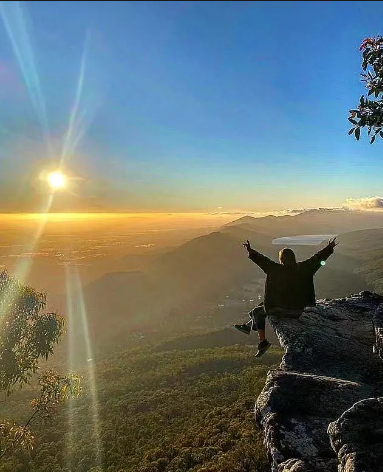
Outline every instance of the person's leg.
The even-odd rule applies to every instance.
[[[265,340],[265,325],[266,315],[263,304],[257,306],[252,310],[249,313],[250,318],[250,322],[246,323],[247,325],[251,326],[251,330],[258,331],[258,334],[260,342],[266,341]]]
[[[265,336],[265,324],[266,316],[267,316],[264,310],[264,309],[263,305],[262,307],[257,307],[257,309],[254,314],[255,314],[255,318],[256,326],[258,332],[258,336],[260,341],[261,342],[265,341],[266,337]]]
[[[262,303],[254,308],[248,313],[249,317],[250,318],[248,322],[240,324],[236,324],[234,325],[236,329],[245,334],[250,334],[252,330],[257,332],[257,311],[263,311],[263,301]]]
[[[248,314],[249,318],[250,318],[248,322],[246,323],[251,329],[252,330],[257,331],[256,314],[258,307],[254,307]]]
[[[234,325],[237,330],[245,334],[250,335],[253,325],[254,324],[249,312],[250,319],[248,322],[240,324],[236,324]]]
[[[262,312],[261,310],[257,311],[257,326],[259,339],[258,350],[255,357],[259,357],[263,355],[271,345],[266,338],[265,333],[265,326],[266,316],[267,316],[263,308],[262,306]]]

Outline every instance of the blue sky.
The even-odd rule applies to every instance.
[[[381,195],[382,142],[371,146],[365,137],[359,142],[348,136],[348,110],[356,105],[364,89],[361,79],[359,44],[366,37],[383,33],[383,5],[379,2],[66,2],[29,2],[3,2],[3,20],[0,24],[0,126],[2,171],[0,178],[1,209],[29,210],[41,196],[35,172],[60,157],[63,139],[76,95],[81,61],[83,65],[82,86],[65,163],[68,173],[82,178],[70,197],[63,193],[55,196],[59,205],[60,197],[78,211],[94,204],[100,208],[148,211],[213,211],[220,207],[225,210],[267,211],[298,207],[339,206],[347,199]],[[48,126],[52,144],[49,149],[44,141]]]

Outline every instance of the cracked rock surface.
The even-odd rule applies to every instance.
[[[347,298],[319,301],[316,307],[307,308],[299,319],[268,317],[285,352],[280,367],[269,372],[263,390],[256,401],[255,414],[257,423],[264,431],[265,442],[273,472],[383,472],[383,397],[383,338],[383,297],[367,291]]]

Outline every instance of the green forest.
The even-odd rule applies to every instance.
[[[265,472],[269,470],[261,433],[255,424],[253,410],[256,398],[263,387],[268,369],[280,362],[281,350],[271,348],[261,362],[254,359],[254,345],[191,349],[186,344],[182,350],[166,350],[166,344],[155,344],[141,348],[132,348],[96,365],[97,404],[95,409],[92,388],[87,369],[81,372],[83,392],[81,396],[67,402],[50,421],[36,423],[33,430],[36,440],[34,449],[29,453],[17,452],[2,459],[0,472],[57,472],[61,471],[94,472],[98,471],[113,472],[176,472],[189,471],[208,472],[239,471]],[[34,395],[30,386],[10,396],[4,404],[5,415],[20,420],[28,415],[28,400]]]

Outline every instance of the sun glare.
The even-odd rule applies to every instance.
[[[55,190],[64,188],[66,183],[66,178],[64,174],[63,175],[60,171],[56,171],[48,174],[47,179],[48,183],[52,190]]]

